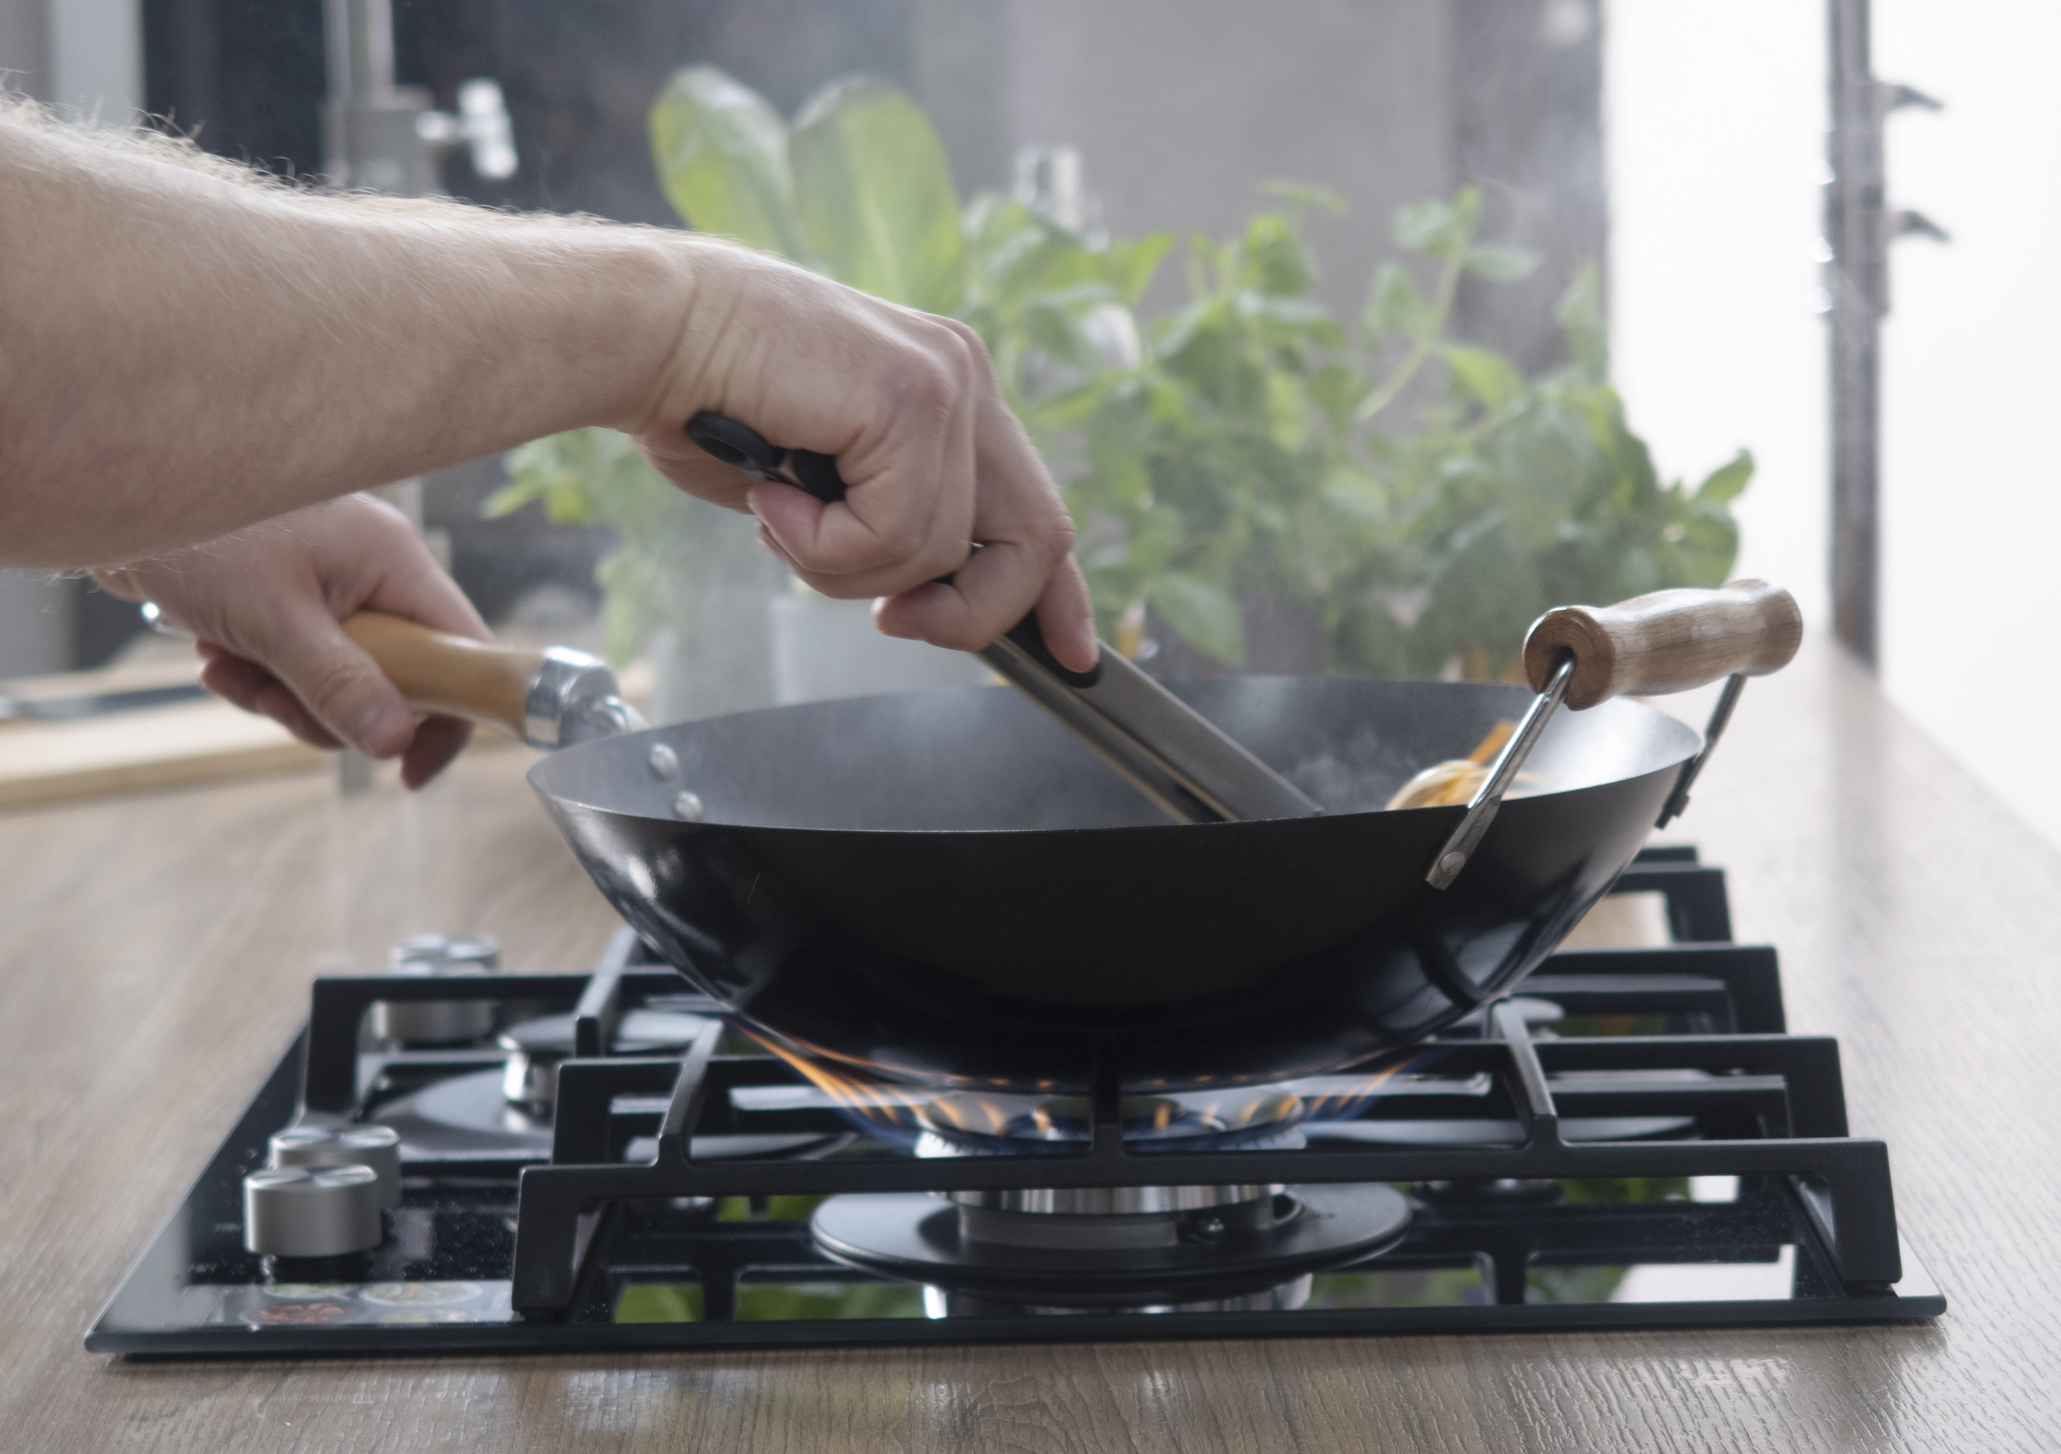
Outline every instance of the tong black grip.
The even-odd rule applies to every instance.
[[[720,414],[701,412],[689,419],[684,427],[687,438],[713,457],[757,477],[793,483],[826,504],[844,500],[847,486],[838,472],[835,457],[810,450],[781,450],[748,426]]]
[[[755,476],[793,482],[818,499],[828,504],[845,499],[846,491],[835,457],[812,451],[779,449],[750,427],[717,413],[701,412],[689,419],[684,427],[688,438],[710,455]],[[1101,677],[1100,663],[1089,672],[1075,672],[1061,665],[1048,649],[1033,611],[1007,633],[1008,637],[1050,675],[1069,686],[1079,688],[1093,686]],[[952,574],[938,578],[936,583],[951,584]]]

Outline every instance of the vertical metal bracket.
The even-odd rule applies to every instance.
[[[1690,790],[1709,758],[1713,749],[1729,722],[1746,683],[1746,677],[1740,673],[1729,676],[1706,726],[1703,743],[1699,752],[1684,765],[1671,792],[1656,821],[1655,829],[1664,828],[1687,808]]]

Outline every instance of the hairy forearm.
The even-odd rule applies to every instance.
[[[685,335],[696,275],[711,245],[653,230],[516,218],[448,204],[324,197],[242,177],[161,144],[113,141],[0,110],[0,565],[82,566],[122,560],[212,537],[317,500],[488,454],[555,430],[596,422],[636,428],[653,405],[657,378]]]

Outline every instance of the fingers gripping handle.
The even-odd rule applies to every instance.
[[[369,654],[416,711],[458,717],[497,728],[523,740],[524,709],[528,688],[543,666],[543,651],[499,647],[429,629],[412,621],[378,611],[360,611],[343,622],[344,631]]]
[[[777,448],[749,427],[713,412],[700,412],[689,419],[684,427],[687,437],[709,455],[757,479],[778,481],[800,489],[827,504],[844,500],[847,486],[838,472],[835,458],[815,451]]]
[[[500,646],[436,631],[400,617],[368,609],[345,619],[343,629],[375,662],[418,712],[458,717],[498,729],[530,745],[551,748],[643,726],[642,720],[619,699],[614,673],[596,658],[561,648],[537,649]]]
[[[802,489],[826,504],[845,500],[847,486],[838,471],[835,457],[811,451],[777,447],[749,427],[720,414],[701,411],[688,420],[684,428],[688,438],[707,453],[757,479],[778,481]],[[1006,634],[1035,665],[1070,686],[1092,685],[1101,668],[1085,674],[1069,672],[1051,656],[1033,612]],[[951,584],[952,575],[941,576],[936,583]]]
[[[1621,695],[1662,695],[1688,690],[1731,675],[1758,676],[1778,670],[1794,657],[1802,639],[1802,618],[1794,599],[1783,589],[1760,580],[1739,580],[1714,590],[1680,589],[1656,592],[1607,607],[1571,606],[1550,610],[1531,627],[1522,656],[1533,690],[1543,690],[1562,651],[1571,652],[1576,664],[1564,705],[1577,711]]]

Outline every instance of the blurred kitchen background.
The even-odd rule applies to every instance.
[[[2060,229],[2061,96],[2046,73],[2061,50],[2061,10],[2040,0],[1828,0],[1289,0],[1266,7],[1224,0],[391,0],[391,59],[358,53],[358,80],[385,65],[445,142],[420,176],[363,172],[352,183],[679,227],[652,160],[648,112],[681,67],[718,67],[789,118],[829,81],[862,72],[908,92],[933,120],[962,199],[987,189],[1022,199],[1092,241],[1170,231],[1232,238],[1269,205],[1259,186],[1282,178],[1334,191],[1350,210],[1310,204],[1302,227],[1321,269],[1307,296],[1342,321],[1359,319],[1378,263],[1400,256],[1391,220],[1400,207],[1478,189],[1481,241],[1525,250],[1537,266],[1465,280],[1453,306],[1451,337],[1495,350],[1527,378],[1558,367],[1567,349],[1556,307],[1585,265],[1595,265],[1615,384],[1664,481],[1698,482],[1745,447],[1755,463],[1750,487],[1728,503],[1741,543],[1732,576],[1763,575],[1790,586],[1819,637],[1833,636],[1833,438],[1827,326],[1840,288],[1825,237],[1834,27],[1869,16],[1874,74],[1922,93],[1864,118],[1884,137],[1891,222],[1916,212],[1893,245],[1881,339],[1878,511],[1846,531],[1840,634],[1876,667],[1890,696],[2049,836],[2061,841],[2061,784],[2023,757],[2023,731],[2061,707],[2044,652],[2030,652],[2061,514],[2061,468],[2045,440],[2061,294],[2048,258]],[[154,116],[212,151],[299,176],[334,167],[324,99],[340,85],[338,15],[388,10],[380,1],[281,0],[0,0],[0,66],[14,90],[108,122]],[[670,716],[968,674],[961,662],[875,655],[861,616],[802,599],[757,557],[725,548],[698,559],[700,627],[639,648],[684,663]],[[439,473],[404,494],[488,618],[531,633],[603,639],[598,565],[616,546],[609,524],[553,522],[542,501],[487,519],[482,507],[509,478],[498,458]],[[123,650],[136,613],[74,581],[0,572],[0,678],[94,666]],[[1225,669],[1169,623],[1209,612],[1169,590],[1127,625],[1175,668]],[[1241,601],[1247,667],[1321,667],[1278,631],[1270,602]],[[1141,319],[1172,314],[1189,296],[1181,245],[1136,307]],[[1855,607],[1853,549],[1879,518],[1877,608]],[[1446,385],[1436,369],[1408,382],[1399,411],[1438,405]],[[704,521],[700,539],[747,539],[721,521]]]

